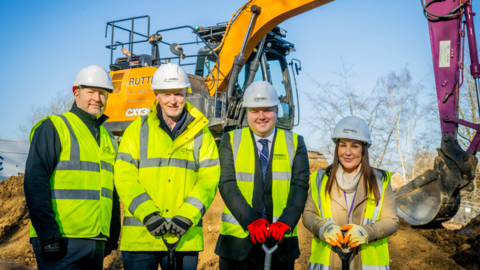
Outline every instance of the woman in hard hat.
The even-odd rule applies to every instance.
[[[309,269],[325,269],[324,267],[331,269],[341,269],[342,263],[336,247],[351,248],[355,250],[350,258],[350,269],[389,269],[389,258],[387,237],[391,235],[398,229],[398,219],[393,191],[390,183],[391,173],[370,167],[368,151],[371,144],[371,138],[368,125],[360,117],[350,116],[340,121],[335,128],[332,140],[336,143],[333,163],[325,169],[314,172],[311,176],[311,188],[303,215],[303,222],[306,228],[314,234]]]

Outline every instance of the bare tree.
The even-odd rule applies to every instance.
[[[434,148],[434,144],[430,141],[430,132],[427,134],[423,134],[419,137],[422,139],[416,139],[412,148],[412,157],[410,162],[407,168],[407,176],[409,176],[409,179],[413,179],[430,169],[433,169],[435,161],[435,159],[438,154]]]
[[[49,115],[57,115],[69,111],[74,101],[74,96],[64,91],[59,91],[53,96],[51,100],[47,105],[36,107],[32,107],[27,116],[24,123],[20,124],[18,127],[20,134],[24,139],[28,139],[31,131],[32,127],[45,117]]]
[[[381,108],[383,100],[375,95],[375,90],[367,91],[358,91],[352,82],[355,77],[352,66],[347,65],[342,57],[341,60],[341,66],[338,72],[334,72],[338,79],[335,84],[329,83],[323,84],[311,78],[318,87],[316,93],[309,93],[307,96],[312,105],[314,111],[307,121],[310,127],[313,132],[321,132],[321,144],[320,149],[326,155],[333,156],[335,147],[331,139],[336,124],[342,119],[347,116],[357,116],[363,118],[367,123],[372,133],[372,138],[375,142],[369,150],[372,166],[378,167],[385,166],[389,167],[391,159],[389,153],[389,149],[390,139],[393,133],[393,129],[381,125],[380,119]]]
[[[418,101],[419,95],[423,88],[422,84],[414,84],[410,73],[407,66],[398,73],[392,72],[386,76],[379,79],[377,83],[379,90],[379,94],[383,92],[383,100],[386,110],[387,126],[391,127],[393,131],[393,137],[398,155],[398,160],[402,169],[402,175],[406,183],[407,167],[409,161],[412,145],[420,115],[421,110]]]

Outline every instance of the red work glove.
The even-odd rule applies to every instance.
[[[269,235],[268,229],[269,225],[268,221],[265,219],[258,219],[253,222],[247,227],[250,233],[251,238],[254,244],[255,242],[256,244],[255,238],[259,243],[263,243]]]
[[[280,242],[285,234],[285,233],[289,233],[291,229],[289,226],[281,222],[276,222],[272,224],[269,229],[269,237],[272,237],[279,242]]]

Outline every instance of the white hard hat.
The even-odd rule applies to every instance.
[[[366,122],[362,119],[358,117],[354,116],[347,116],[338,123],[335,128],[333,133],[332,140],[336,143],[340,139],[352,139],[360,141],[366,143],[368,148],[372,144],[370,131],[368,126]]]
[[[114,89],[110,75],[104,68],[98,65],[91,65],[80,70],[77,75],[73,84],[73,91],[75,91],[77,87],[82,86],[96,88],[100,88],[105,89],[111,93]]]
[[[269,82],[263,81],[257,81],[252,83],[245,91],[243,102],[243,107],[271,107],[278,106],[280,103],[277,93],[273,86]]]
[[[154,74],[153,77],[151,87],[152,90],[173,89],[181,89],[190,87],[188,76],[184,69],[183,69],[177,64],[171,63],[167,63],[160,66]]]

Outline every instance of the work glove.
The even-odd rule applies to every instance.
[[[281,222],[274,222],[269,228],[269,238],[273,237],[273,238],[279,242],[281,242],[281,241],[286,233],[290,233],[291,229],[289,226]]]
[[[149,215],[145,218],[145,222],[144,224],[147,228],[148,231],[154,236],[161,236],[169,232],[170,230],[170,224],[162,217],[157,214],[159,213],[154,213]]]
[[[46,260],[53,261],[58,261],[64,257],[67,253],[67,249],[66,244],[64,239],[51,243],[47,244],[43,244],[41,247],[41,252],[40,256]]]
[[[257,242],[255,241],[256,239],[258,243],[264,243],[269,235],[269,231],[268,230],[269,224],[267,220],[265,219],[257,219],[249,225],[248,225],[247,229],[249,230],[251,238],[254,244],[255,243]]]
[[[170,223],[170,233],[174,234],[178,237],[179,237],[183,236],[193,223],[192,221],[191,221],[187,218],[180,216],[174,216]]]
[[[324,241],[334,246],[342,247],[341,246],[341,244],[344,243],[344,239],[342,231],[341,232],[342,228],[336,224],[330,224],[324,229],[322,237],[326,240]]]
[[[368,234],[365,230],[365,229],[358,225],[352,224],[346,224],[348,225],[344,225],[341,229],[344,231],[347,231],[345,235],[345,239],[344,243],[353,248],[366,243],[368,244]]]
[[[112,253],[112,251],[118,249],[118,244],[116,243],[114,243],[107,241],[106,240],[104,254],[104,258]]]

